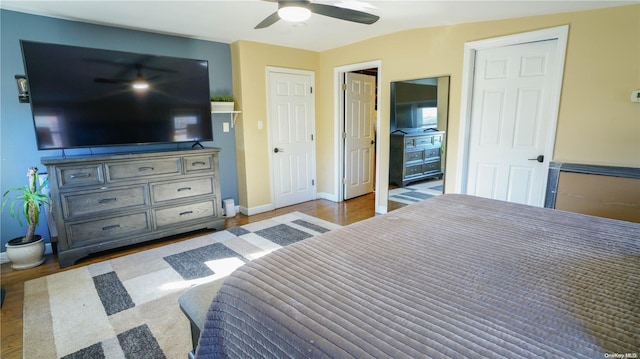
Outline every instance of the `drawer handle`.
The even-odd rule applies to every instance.
[[[113,224],[115,225],[111,225],[103,227],[102,228],[103,231],[106,231],[118,228],[120,228],[120,225],[118,224]]]
[[[86,178],[91,176],[91,174],[89,173],[75,173],[70,175],[70,178]]]
[[[181,212],[179,215],[181,216],[188,215],[193,213],[193,211],[184,211],[186,212]]]
[[[185,191],[190,191],[191,189],[191,187],[181,187],[183,188],[178,188],[177,190],[178,192]]]
[[[193,161],[192,166],[202,166],[206,164],[204,161],[196,161],[198,162],[194,162]]]
[[[149,166],[145,166],[143,167],[139,167],[138,170],[139,172],[151,170],[154,170],[154,167]]]
[[[116,198],[104,198],[99,200],[99,203],[103,204],[106,203],[114,202],[118,199]]]

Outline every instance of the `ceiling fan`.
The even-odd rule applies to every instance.
[[[94,81],[98,83],[123,84],[131,85],[132,88],[136,90],[144,90],[149,88],[149,81],[156,79],[160,77],[160,75],[149,78],[145,78],[142,74],[142,69],[143,67],[140,63],[135,65],[137,72],[135,79],[130,79],[108,78],[95,78]]]
[[[309,0],[263,0],[278,3],[278,10],[266,18],[255,27],[255,29],[261,29],[269,26],[281,19],[289,21],[298,22],[307,20],[313,13],[344,20],[364,24],[374,24],[380,17],[375,15],[359,11],[336,6],[314,3]]]

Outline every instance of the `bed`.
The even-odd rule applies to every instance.
[[[228,277],[212,301],[196,352],[196,358],[474,358],[478,357],[493,358],[602,358],[640,353],[640,225],[632,223],[463,195],[446,194],[291,245],[241,267]]]

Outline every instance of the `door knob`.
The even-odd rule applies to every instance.
[[[284,150],[279,148],[275,148],[274,151],[274,153],[283,152],[284,152]]]
[[[538,162],[542,163],[544,160],[544,155],[539,155],[535,158],[531,158],[527,160],[536,160]]]

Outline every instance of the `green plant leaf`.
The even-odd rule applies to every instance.
[[[13,218],[15,218],[20,226],[24,226],[22,220],[24,218],[29,226],[34,226],[38,224],[41,205],[50,204],[50,197],[40,191],[47,186],[48,182],[46,179],[41,185],[36,186],[37,183],[35,179],[38,176],[33,176],[34,180],[28,185],[21,187],[15,187],[9,189],[3,193],[2,211],[4,211],[7,205],[9,206],[9,215]],[[29,208],[33,208],[33,219],[29,214]],[[9,194],[15,194],[14,198],[10,198]],[[16,210],[18,206],[21,207],[17,210]]]
[[[211,101],[214,102],[234,102],[233,97],[231,96],[211,96]]]

